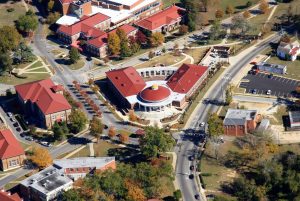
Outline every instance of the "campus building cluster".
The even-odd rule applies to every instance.
[[[130,0],[126,1],[114,0],[91,0],[80,0],[76,1],[68,0],[60,0],[60,5],[63,15],[56,23],[60,26],[57,30],[57,34],[60,40],[82,51],[85,51],[94,56],[102,58],[107,57],[107,43],[108,35],[113,32],[119,27],[120,29],[124,30],[127,36],[135,37],[138,30],[142,31],[146,34],[157,32],[167,32],[172,31],[177,28],[184,20],[185,9],[173,5],[161,11],[161,0]],[[85,41],[83,45],[81,41]]]
[[[190,64],[184,64],[179,68],[162,67],[139,69],[139,71],[132,67],[127,67],[122,69],[114,70],[107,72],[106,73],[108,80],[108,85],[111,92],[117,97],[124,107],[146,112],[153,111],[161,112],[168,108],[174,107],[182,110],[187,104],[188,99],[199,87],[206,79],[208,75],[208,67]],[[146,79],[152,77],[151,81],[145,81]]]

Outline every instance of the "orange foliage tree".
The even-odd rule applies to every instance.
[[[108,135],[111,139],[112,138],[116,136],[116,132],[115,127],[113,127],[113,126],[109,128]]]
[[[33,154],[30,158],[33,163],[37,165],[40,169],[43,169],[51,165],[53,161],[53,160],[48,150],[44,148],[36,146],[32,149]]]
[[[126,180],[125,182],[125,186],[128,192],[127,194],[127,198],[128,200],[141,201],[145,201],[146,199],[146,198],[143,191],[140,187],[139,185],[138,185],[134,182],[130,180]]]

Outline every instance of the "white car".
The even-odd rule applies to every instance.
[[[269,95],[271,95],[271,90],[267,90],[266,94]]]
[[[9,112],[6,114],[10,117],[12,117],[13,116],[11,112]]]
[[[44,146],[48,146],[48,142],[44,141],[40,141],[40,144]]]
[[[205,122],[201,122],[200,125],[200,127],[203,127],[205,124]]]

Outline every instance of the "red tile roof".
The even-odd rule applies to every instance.
[[[96,38],[88,40],[87,43],[88,44],[92,45],[98,48],[103,47],[101,46],[106,45],[108,36],[105,32],[102,33],[104,34]]]
[[[110,17],[100,13],[98,13],[91,16],[83,16],[80,21],[70,26],[62,25],[59,27],[58,31],[70,36],[72,36],[81,32],[87,32],[91,30],[93,30],[93,32],[97,32],[96,30],[99,30],[98,33],[99,35],[100,31],[102,34],[102,31],[94,27],[96,25],[100,23],[109,19]]]
[[[124,30],[127,36],[132,32],[138,29],[130,25],[126,24],[125,24],[117,28]],[[112,33],[116,33],[117,29],[115,29],[111,31],[110,30],[109,34]]]
[[[1,159],[5,159],[21,155],[25,154],[23,149],[19,142],[17,141],[12,132],[8,129],[3,129],[5,130],[0,130],[0,157]]]
[[[182,65],[170,78],[167,82],[167,84],[172,90],[173,91],[179,93],[188,93],[190,90],[203,75],[208,69],[208,67],[191,64],[182,64]]]
[[[108,78],[123,96],[124,97],[125,97],[138,94],[146,85],[143,79],[138,73],[135,68],[131,67],[126,67],[126,68],[115,70],[111,70],[113,71],[106,72],[106,74]]]
[[[290,54],[290,55],[294,55],[293,56],[297,54],[300,48],[299,47],[295,47],[291,49]]]
[[[144,28],[151,31],[156,29],[162,26],[170,24],[172,21],[176,21],[185,14],[185,9],[178,7],[174,5],[174,6],[169,7],[162,11],[151,16],[140,21],[135,24],[138,26]]]
[[[166,99],[170,96],[171,93],[169,89],[165,87],[161,86],[157,86],[157,88],[156,88],[152,86],[145,89],[141,92],[140,93],[140,97],[144,100],[150,102],[157,102],[162,101]]]
[[[15,88],[17,92],[24,101],[29,99],[32,103],[36,103],[36,104],[44,114],[45,115],[67,110],[71,109],[71,105],[68,102],[64,97],[64,96],[60,94],[56,94],[52,89],[55,85],[50,78],[45,80],[42,80],[23,84],[15,86]]]

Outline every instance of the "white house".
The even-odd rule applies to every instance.
[[[300,46],[298,41],[294,41],[293,43],[289,43],[281,42],[280,43],[277,49],[277,56],[282,59],[294,61],[298,58],[297,57],[300,53]]]

